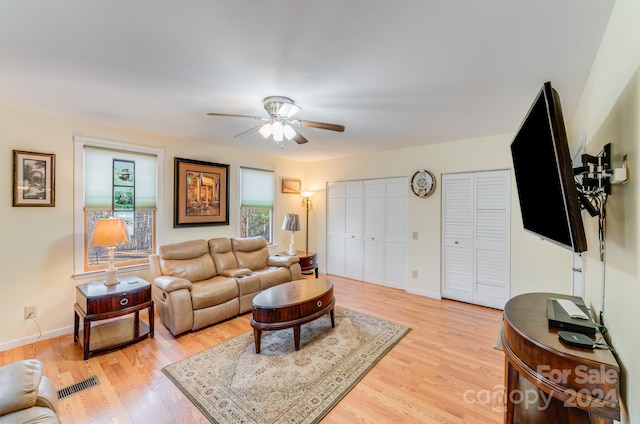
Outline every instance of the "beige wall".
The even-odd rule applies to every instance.
[[[441,175],[447,173],[508,169],[512,166],[509,146],[513,135],[496,136],[430,145],[332,161],[308,164],[306,178],[312,187],[320,189],[324,187],[326,182],[381,177],[405,176],[409,179],[416,170],[423,168],[430,170],[436,176],[438,183],[437,191],[429,198],[420,198],[409,194],[408,235],[418,231],[418,240],[409,239],[408,276],[414,270],[418,271],[418,278],[409,278],[409,291],[433,297],[440,297],[441,225],[441,193],[440,189]],[[511,205],[511,296],[530,291],[545,291],[569,293],[571,288],[571,256],[569,252],[523,231],[515,184],[512,180]],[[323,204],[313,211],[313,231],[321,269],[326,269],[325,210]]]
[[[73,305],[75,301],[75,286],[92,279],[73,279],[73,134],[81,134],[90,137],[163,148],[165,153],[164,204],[159,207],[162,212],[158,233],[160,244],[196,238],[209,238],[221,236],[237,236],[237,175],[238,157],[243,162],[275,166],[279,175],[290,177],[301,176],[304,164],[203,143],[186,141],[110,127],[90,122],[7,108],[0,108],[0,144],[2,148],[0,186],[5,187],[0,192],[0,258],[2,271],[0,305],[0,350],[34,341],[41,330],[45,338],[69,332],[73,323]],[[173,157],[181,157],[230,164],[230,225],[173,229]],[[56,207],[12,207],[12,152],[18,150],[54,153],[56,160]],[[285,213],[300,210],[300,196],[279,194],[280,177],[277,182],[276,241],[281,249],[289,245],[289,234],[279,230]],[[32,320],[24,320],[24,306],[37,305],[37,326]],[[296,234],[297,246],[303,246],[304,239],[300,232]],[[136,273],[148,279],[149,275],[147,270]]]
[[[592,219],[587,222],[588,241],[590,248],[587,255],[586,288],[586,300],[598,311],[601,307],[601,288],[604,281],[604,306],[605,324],[609,331],[608,338],[619,355],[619,362],[624,372],[621,384],[630,422],[640,422],[640,338],[635,315],[640,297],[640,278],[638,264],[640,252],[640,229],[638,221],[640,193],[640,67],[640,2],[633,0],[617,0],[605,35],[571,127],[572,134],[586,133],[588,153],[597,154],[607,142],[612,144],[613,167],[621,166],[622,154],[628,154],[630,174],[629,184],[613,187],[607,206],[606,231],[606,255],[604,263],[600,261],[597,249],[593,248],[597,242],[597,222]]]

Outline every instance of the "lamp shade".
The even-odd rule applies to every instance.
[[[286,214],[282,225],[282,230],[291,231],[298,231],[301,229],[300,222],[298,214]]]
[[[124,219],[116,218],[111,218],[107,219],[99,219],[96,226],[90,245],[93,247],[107,247],[118,246],[131,243],[131,242],[126,224]]]

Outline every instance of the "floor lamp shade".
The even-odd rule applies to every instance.
[[[298,214],[286,214],[282,226],[282,230],[290,231],[291,235],[289,249],[287,254],[292,255],[296,255],[296,250],[294,244],[294,232],[301,230],[300,222]]]
[[[114,263],[114,252],[116,246],[128,244],[131,242],[126,224],[124,219],[118,219],[111,218],[107,219],[99,219],[96,225],[90,246],[95,247],[107,247],[109,255],[109,266],[106,271],[106,278],[105,285],[111,285],[118,284],[117,273]]]

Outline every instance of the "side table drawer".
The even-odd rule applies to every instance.
[[[146,287],[132,291],[124,291],[117,293],[92,297],[87,297],[78,290],[76,300],[78,304],[85,312],[88,315],[107,313],[114,312],[133,307],[151,301],[151,286],[147,285]]]
[[[130,293],[125,293],[121,295],[105,298],[89,299],[87,306],[87,314],[102,313],[108,311],[110,312],[128,308],[147,302],[151,300],[151,289]]]
[[[317,267],[317,255],[311,255],[309,256],[300,258],[300,265],[302,270],[311,270]]]

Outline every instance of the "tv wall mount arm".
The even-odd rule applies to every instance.
[[[609,142],[598,155],[594,156],[586,154],[582,154],[582,166],[574,168],[574,174],[576,177],[576,185],[578,190],[581,207],[586,210],[592,217],[604,214],[604,209],[607,197],[611,192],[612,177],[614,173],[611,167],[611,145]]]

